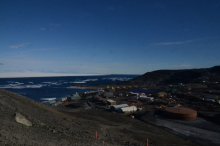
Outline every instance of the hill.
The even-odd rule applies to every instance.
[[[96,110],[82,110],[78,111],[70,110],[58,109],[41,104],[27,98],[5,90],[0,89],[0,118],[1,116],[0,125],[0,145],[37,145],[48,146],[61,145],[66,146],[75,145],[80,146],[107,145],[105,146],[114,145],[135,145],[133,146],[145,145],[146,141],[146,138],[149,138],[149,142],[151,146],[158,145],[194,145],[196,144],[170,133],[162,129],[120,114]],[[27,120],[32,124],[29,125],[25,125],[16,121],[17,120],[16,116],[21,115],[19,122]],[[98,131],[98,139],[95,139],[95,131]]]
[[[186,84],[199,82],[204,81],[215,82],[219,82],[220,80],[220,66],[216,66],[211,68],[195,69],[177,70],[159,70],[145,73],[145,74],[125,82],[119,84],[125,84],[138,85],[156,87],[154,86],[170,84],[184,83]]]

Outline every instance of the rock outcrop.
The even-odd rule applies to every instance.
[[[15,118],[16,122],[17,122],[26,126],[32,126],[32,123],[28,120],[25,118],[26,117],[21,114],[17,112],[16,111]]]

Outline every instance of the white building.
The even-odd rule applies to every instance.
[[[55,106],[58,106],[62,104],[62,102],[60,101],[58,101],[53,104],[51,105]]]
[[[129,107],[129,105],[127,104],[122,104],[118,105],[114,105],[110,107],[111,110],[116,111],[120,109],[125,107]]]
[[[143,93],[139,94],[139,97],[148,97],[144,94],[146,93]]]
[[[144,94],[146,93],[132,93],[131,96],[132,94],[131,99],[132,100],[139,100],[140,97],[148,97]]]
[[[118,110],[120,112],[125,113],[129,113],[137,111],[137,107],[135,106],[130,106],[128,107],[124,107]]]
[[[62,102],[67,100],[67,97],[64,97],[60,99]]]
[[[107,103],[110,105],[116,105],[116,101],[109,99],[108,98]]]

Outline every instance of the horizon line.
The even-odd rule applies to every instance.
[[[33,72],[12,72],[8,73],[0,73],[0,78],[23,78],[38,77],[66,77],[70,76],[68,77],[73,76],[97,76],[112,75],[142,75],[140,74],[97,74],[99,73],[95,74],[80,74],[64,73],[49,73]]]

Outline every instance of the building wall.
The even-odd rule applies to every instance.
[[[134,112],[138,110],[137,109],[135,106],[129,106],[131,107],[126,107],[119,109],[119,112],[126,113]]]
[[[107,102],[109,106],[110,105],[116,105],[116,102]]]
[[[120,105],[116,106],[118,105],[114,106],[111,106],[110,109],[114,111],[116,111],[124,107],[129,107],[129,105],[125,104],[124,105]]]

